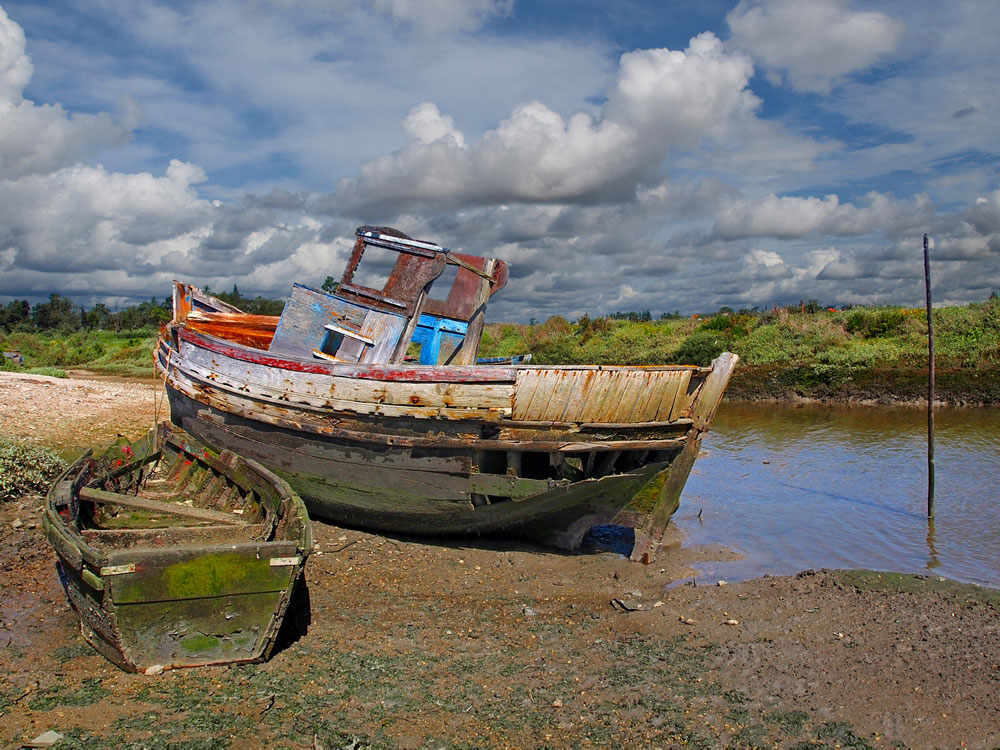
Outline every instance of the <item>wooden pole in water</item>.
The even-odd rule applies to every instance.
[[[934,411],[935,389],[935,359],[930,270],[928,240],[928,236],[924,233],[923,240],[928,336],[928,365],[929,369],[928,384],[928,449],[927,453],[928,469],[927,515],[930,520],[934,517],[934,490],[935,484],[934,461]]]

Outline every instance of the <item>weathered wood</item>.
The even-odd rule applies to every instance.
[[[80,488],[80,498],[86,500],[101,504],[143,510],[161,514],[173,515],[207,521],[212,521],[239,526],[249,525],[246,521],[230,513],[226,513],[200,508],[165,502],[138,497],[128,496],[89,487]]]
[[[424,447],[430,449],[490,450],[505,451],[513,448],[522,451],[548,452],[593,450],[606,451],[652,449],[670,449],[677,446],[677,438],[671,437],[661,439],[581,441],[577,438],[566,440],[564,435],[557,435],[552,439],[518,440],[481,438],[471,433],[463,437],[449,437],[387,434],[377,432],[373,425],[369,431],[342,428],[332,423],[318,411],[314,412],[277,407],[269,409],[259,401],[247,398],[243,395],[197,385],[177,375],[168,380],[170,387],[194,399],[225,412],[274,426],[302,432],[354,441],[364,444],[404,447]]]
[[[173,298],[174,320],[181,323],[186,320],[189,314],[195,311],[206,311],[243,314],[242,310],[206,293],[191,285],[174,281]]]
[[[270,345],[279,321],[278,316],[253,315],[242,313],[232,313],[193,311],[187,316],[187,322],[191,329],[258,349],[266,351]]]
[[[659,495],[642,529],[637,529],[631,556],[631,560],[649,564],[654,561],[670,519],[678,507],[681,494],[701,446],[701,434],[694,431],[684,448],[671,464]]]
[[[376,310],[367,310],[360,331],[362,336],[374,343],[370,346],[365,346],[359,361],[367,363],[373,363],[391,361],[397,361],[395,352],[400,346],[404,351],[412,333],[409,322],[401,316]]]
[[[932,300],[928,236],[924,233],[923,240],[924,266],[925,272],[926,307],[928,339],[928,381],[927,430],[928,434],[927,443],[927,465],[928,469],[927,492],[927,516],[932,519],[934,514],[935,475],[934,454],[934,412],[935,390],[935,356]]]
[[[739,359],[737,355],[727,352],[719,355],[713,363],[712,371],[702,386],[697,402],[693,410],[692,417],[695,429],[702,431],[707,430],[717,410],[730,377]]]
[[[669,421],[618,423],[565,422],[551,421],[513,420],[503,423],[511,425],[501,429],[513,431],[521,429],[568,430],[575,432],[581,432],[592,431],[604,433],[615,431],[641,432],[647,430],[667,430],[672,432],[679,428],[680,433],[685,433],[694,422],[689,418],[681,418]]]
[[[290,591],[313,545],[305,507],[282,479],[253,462],[225,451],[217,455],[177,428],[164,424],[146,440],[120,450],[124,456],[148,451],[158,459],[150,469],[140,460],[131,463],[135,473],[114,481],[89,455],[74,463],[49,491],[44,521],[45,533],[60,559],[66,591],[81,620],[81,633],[99,652],[124,669],[134,671],[157,665],[167,668],[260,660],[270,651],[288,603]],[[121,517],[111,520],[93,510],[90,502],[124,507],[191,521],[207,521],[212,525],[145,528],[150,519]],[[173,485],[172,494],[185,496],[195,507],[142,496],[148,489],[161,496],[168,485]],[[139,497],[102,489],[101,483],[138,490]],[[120,446],[114,445],[99,461],[117,463]],[[242,516],[214,509],[220,507],[242,510]],[[127,521],[137,525],[123,528],[110,527]]]
[[[113,577],[115,603],[121,605],[283,591],[289,584],[289,566],[271,566],[271,559],[296,556],[298,549],[295,542],[275,542],[267,545],[266,551],[257,543],[230,544],[204,547],[170,547],[142,550],[142,565],[132,574]],[[109,566],[122,565],[123,561],[135,559],[135,550],[113,550],[108,557]],[[205,574],[214,568],[215,576]]]
[[[669,421],[678,397],[678,391],[686,386],[691,376],[691,370],[658,370],[650,369],[577,371],[571,368],[528,369],[519,367],[513,402],[512,419],[522,421],[586,422],[591,424]]]
[[[351,329],[360,330],[368,308],[352,304],[327,293],[298,284],[294,284],[289,298],[286,303],[268,348],[268,353],[277,356],[287,356],[310,357],[312,350],[322,350],[327,333],[326,324],[337,323]]]
[[[676,386],[673,390],[673,399],[665,392],[663,399],[659,403],[655,419],[659,421],[666,421],[675,423],[685,418],[683,411],[689,402],[687,392],[692,382],[702,382],[706,376],[703,372],[695,373],[691,371],[673,373],[668,376],[662,376],[665,382],[676,382]]]
[[[452,356],[449,364],[460,365],[470,365],[475,364],[478,354],[481,337],[485,319],[486,304],[491,294],[491,279],[480,278],[476,295],[472,302],[473,313],[468,321],[468,328],[461,346]],[[487,274],[492,276],[497,261],[490,259],[482,270]]]
[[[239,526],[227,523],[219,525],[158,528],[86,529],[81,531],[82,538],[92,545],[122,549],[134,547],[162,546],[166,544],[207,545],[240,542],[249,542],[262,539],[265,535],[264,524],[250,524]]]
[[[324,413],[349,412],[360,414],[431,419],[436,418],[464,420],[496,421],[510,411],[508,407],[479,407],[433,403],[452,399],[432,389],[426,389],[421,393],[415,392],[408,395],[409,406],[380,400],[360,401],[343,399],[332,396],[325,397],[242,381],[192,366],[188,370],[189,375],[201,382],[218,390],[251,397],[259,401]],[[400,395],[393,395],[385,388],[384,396],[401,401],[405,399]],[[422,400],[425,396],[432,404],[425,406]]]
[[[283,434],[254,435],[250,429],[221,425],[205,420],[185,420],[185,428],[210,444],[222,446],[239,445],[243,455],[258,461],[268,461],[280,468],[283,476],[323,477],[329,482],[344,488],[357,488],[361,491],[391,493],[422,498],[421,502],[450,501],[467,501],[469,490],[467,474],[428,471],[427,459],[411,460],[408,449],[401,449],[382,461],[373,460],[373,454],[360,448],[317,443],[305,443]],[[464,465],[471,468],[471,460]]]
[[[475,383],[496,382],[513,382],[517,370],[525,366],[508,367],[496,366],[472,366],[468,367],[446,366],[431,367],[427,366],[366,364],[346,364],[333,365],[299,357],[278,355],[236,345],[209,335],[195,332],[188,328],[181,328],[176,331],[178,340],[232,359],[289,372],[313,373],[323,375],[335,375],[349,378],[381,380],[387,382]]]
[[[449,252],[447,261],[458,266],[454,282],[448,293],[447,298],[443,300],[436,296],[430,296],[426,302],[424,312],[430,315],[466,322],[470,321],[481,304],[481,281],[486,273],[486,264],[492,260],[493,269],[491,274],[490,297],[506,285],[509,272],[505,263],[499,260]],[[436,292],[439,279],[431,291]]]

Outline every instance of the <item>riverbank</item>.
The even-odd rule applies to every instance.
[[[676,529],[657,565],[645,568],[608,553],[566,555],[517,543],[475,540],[440,542],[384,537],[316,522],[318,549],[306,572],[307,587],[297,600],[279,651],[268,664],[168,672],[155,678],[121,673],[83,643],[75,616],[68,606],[38,521],[39,498],[0,505],[0,571],[6,583],[0,609],[0,670],[9,677],[0,686],[0,744],[16,746],[52,729],[66,736],[69,746],[110,747],[322,748],[720,746],[747,747],[995,747],[1000,741],[1000,635],[997,591],[927,577],[827,570],[723,585],[696,579],[696,566],[733,557],[717,546],[684,547]],[[17,428],[50,441],[80,433],[65,415],[85,411],[97,446],[122,431],[146,430],[144,412],[156,404],[153,386],[87,381],[42,384],[0,377],[0,420],[6,435],[10,422],[9,394],[25,389]],[[110,402],[119,413],[100,410]]]
[[[665,363],[706,365],[722,351],[731,351],[742,357],[729,385],[728,398],[750,400],[822,400],[834,402],[897,403],[927,402],[927,324],[925,311],[895,307],[859,308],[838,311],[803,308],[732,312],[728,310],[709,316],[652,320],[632,314],[634,319],[582,317],[573,324],[558,316],[536,325],[488,324],[483,337],[484,356],[507,356],[532,351],[534,364],[656,365]],[[937,401],[958,405],[994,405],[1000,403],[1000,299],[983,303],[935,309]]]
[[[654,321],[648,314],[629,313],[626,317],[591,318],[585,314],[572,323],[559,316],[533,324],[491,323],[484,330],[480,356],[496,358],[532,352],[534,364],[660,365],[665,363],[706,365],[722,351],[731,351],[742,357],[727,390],[729,399],[790,401],[813,400],[848,403],[926,403],[927,386],[927,324],[925,311],[891,306],[830,310],[806,303],[802,307],[733,312],[727,308],[715,314],[685,318],[673,315]],[[1000,298],[981,303],[935,308],[937,401],[945,405],[1000,405]],[[150,353],[155,346],[156,330],[145,328],[132,331],[48,331],[0,333],[2,349],[20,351],[28,368],[39,368],[47,374],[73,373],[74,367],[107,375],[153,379]]]
[[[837,403],[894,404],[927,404],[928,368],[903,365],[854,370],[831,379],[829,373],[813,365],[751,365],[740,362],[727,387],[726,399],[736,401],[817,401]],[[994,406],[1000,403],[1000,367],[979,368],[935,368],[935,403],[959,406]]]
[[[126,380],[116,376],[112,379],[64,378],[14,372],[0,371],[0,434],[56,449],[69,455],[109,442],[120,434],[133,440],[148,431],[159,417],[165,416],[167,407],[162,383],[154,378]]]

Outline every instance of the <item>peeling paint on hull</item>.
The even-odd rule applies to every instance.
[[[509,532],[529,535],[564,548],[575,549],[590,525],[627,524],[637,528],[633,560],[652,561],[738,357],[724,352],[709,368],[677,365],[638,367],[438,364],[412,365],[398,356],[348,361],[315,347],[324,329],[351,331],[326,319],[344,313],[345,300],[297,286],[268,343],[263,322],[248,317],[245,331],[238,312],[212,311],[212,297],[178,282],[177,293],[196,294],[203,312],[193,316],[175,302],[175,315],[159,339],[154,357],[168,392],[172,420],[212,447],[246,454],[283,476],[303,497],[313,514],[345,525],[398,533],[431,535]],[[404,352],[426,290],[414,296],[410,320],[395,347]],[[471,324],[461,349],[473,363],[479,335]],[[361,228],[353,262],[360,257],[366,234]],[[490,290],[481,275],[471,274],[483,295]],[[485,296],[473,308],[480,320]]]

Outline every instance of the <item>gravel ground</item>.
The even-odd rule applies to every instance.
[[[63,378],[0,371],[0,434],[10,437],[18,437],[40,444],[68,451],[101,445],[120,433],[134,440],[154,426],[158,404],[160,416],[166,408],[162,387],[157,380],[131,381],[112,378],[91,379]]]

